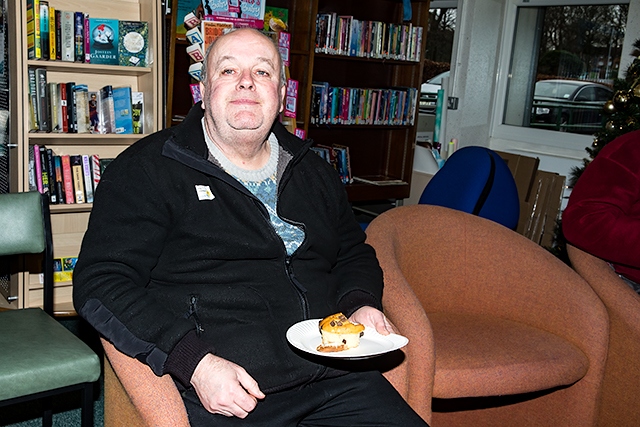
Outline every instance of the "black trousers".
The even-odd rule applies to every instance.
[[[262,426],[267,427],[404,427],[429,427],[409,406],[388,381],[378,371],[351,373],[340,377],[322,380],[304,386],[300,388],[267,395],[245,419],[212,414],[205,410],[193,389],[188,390],[183,396],[192,427]]]

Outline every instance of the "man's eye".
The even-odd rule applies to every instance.
[[[263,76],[269,76],[269,72],[263,70],[259,70],[258,72],[257,70],[257,74]]]
[[[233,74],[233,70],[229,69],[226,69],[222,71],[222,74],[229,75]]]

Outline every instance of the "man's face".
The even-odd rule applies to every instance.
[[[280,69],[279,54],[272,43],[264,37],[251,31],[238,30],[220,39],[208,57],[207,82],[203,89],[203,106],[209,130],[216,133],[223,138],[239,136],[237,132],[250,131],[259,131],[265,134],[270,128],[278,113],[282,111],[285,88],[280,85]]]

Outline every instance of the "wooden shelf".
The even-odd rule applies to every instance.
[[[130,67],[113,65],[91,64],[62,61],[34,60],[28,60],[26,64],[30,67],[39,68],[45,68],[48,70],[70,73],[93,74],[125,75],[140,76],[152,73],[154,69],[147,67]]]
[[[316,53],[315,55],[316,59],[321,59],[347,61],[354,61],[372,63],[391,64],[395,65],[399,65],[416,66],[420,62],[403,60],[380,58],[371,58],[355,56],[343,55],[336,55],[321,53]]]
[[[86,133],[82,134],[54,133],[38,133],[34,132],[27,135],[31,143],[36,143],[54,146],[59,145],[130,145],[147,135],[142,134],[90,134]]]
[[[54,214],[75,213],[86,212],[90,212],[92,208],[92,203],[84,203],[82,204],[62,204],[50,205],[50,210],[52,215]]]

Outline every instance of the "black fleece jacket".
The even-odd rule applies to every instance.
[[[129,147],[108,166],[97,189],[94,204],[74,274],[74,302],[77,312],[121,351],[148,364],[157,375],[169,373],[186,387],[200,358],[210,352],[244,367],[266,394],[332,375],[322,361],[295,352],[284,337],[288,328],[300,320],[323,317],[341,310],[348,315],[365,304],[381,309],[382,274],[372,248],[364,243],[365,236],[354,218],[338,174],[305,143],[277,123],[272,128],[283,151],[279,165],[278,214],[283,219],[304,228],[305,240],[295,253],[288,257],[283,243],[274,230],[264,204],[209,159],[201,124],[203,111],[197,103],[181,125],[152,134]]]

